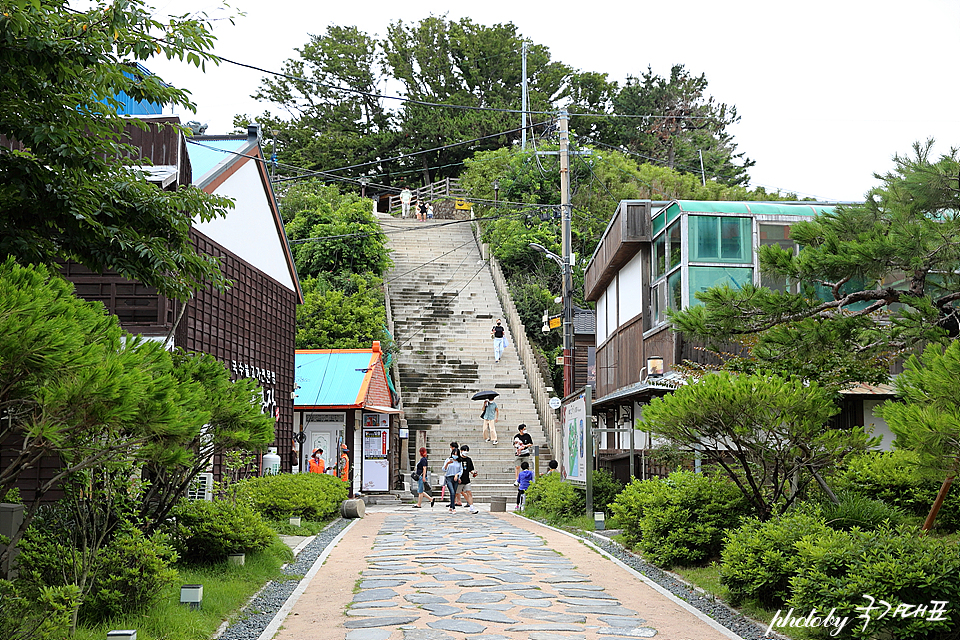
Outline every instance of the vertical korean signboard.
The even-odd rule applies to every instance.
[[[364,413],[363,418],[362,443],[362,453],[363,455],[361,492],[389,491],[389,415],[383,414]]]

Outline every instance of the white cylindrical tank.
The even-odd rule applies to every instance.
[[[280,457],[277,453],[277,448],[275,447],[268,448],[268,453],[263,456],[263,475],[278,475],[280,472]]]

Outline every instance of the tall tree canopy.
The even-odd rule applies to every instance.
[[[171,193],[149,184],[129,156],[138,154],[121,140],[125,119],[118,115],[117,97],[122,91],[134,99],[193,108],[188,93],[163,82],[158,76],[140,74],[132,63],[161,55],[201,66],[216,59],[210,52],[213,40],[205,14],[160,21],[141,0],[97,4],[87,11],[75,11],[63,0],[0,0],[0,134],[23,145],[12,150],[0,147],[0,256],[12,256],[24,263],[51,263],[57,259],[74,259],[97,271],[111,269],[182,299],[208,282],[221,286],[225,283],[214,260],[195,251],[187,237],[193,217],[205,220],[224,214],[229,201],[189,187]]]
[[[758,248],[761,272],[786,279],[797,288],[787,294],[760,287],[716,288],[697,295],[702,304],[672,314],[675,325],[681,331],[717,343],[746,336],[756,343],[752,353],[769,366],[795,365],[813,353],[830,353],[846,377],[835,382],[882,381],[887,377],[886,364],[903,352],[958,337],[957,302],[960,298],[960,188],[960,161],[956,148],[934,159],[931,142],[915,145],[912,156],[894,156],[895,169],[877,177],[881,182],[862,205],[842,206],[790,227],[790,235],[802,248],[797,254],[775,245]]]

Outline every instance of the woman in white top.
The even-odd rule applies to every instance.
[[[458,448],[452,450],[450,456],[443,465],[445,485],[450,499],[449,510],[450,514],[455,512],[455,505],[456,495],[462,470],[462,465],[459,460],[460,452]]]

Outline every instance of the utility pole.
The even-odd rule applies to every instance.
[[[521,110],[521,130],[522,134],[521,143],[521,149],[525,152],[526,146],[526,137],[528,101],[527,74],[527,43],[525,39],[522,44],[522,87]]]
[[[569,396],[573,390],[573,363],[572,359],[573,347],[572,261],[571,247],[572,243],[571,230],[572,207],[570,191],[568,113],[564,108],[559,115],[560,151],[559,149],[561,191],[563,281],[562,282],[563,320],[563,361],[564,397]]]

